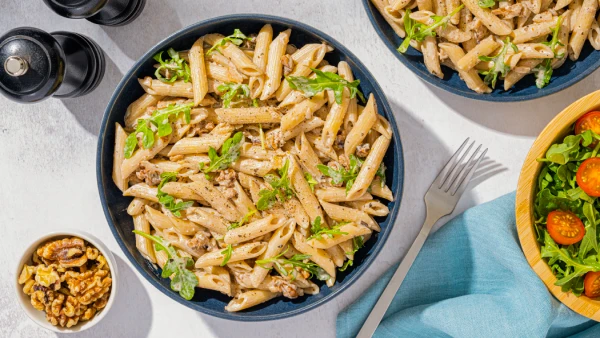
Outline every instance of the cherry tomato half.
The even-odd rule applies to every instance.
[[[569,211],[556,210],[549,213],[547,219],[547,229],[549,234],[555,242],[564,245],[570,245],[578,242],[582,240],[585,234],[585,228],[581,220],[573,213]]]
[[[578,119],[575,124],[575,134],[580,134],[587,130],[591,130],[596,133],[600,135],[600,111],[592,111],[585,114]],[[587,147],[592,148],[596,146],[597,142],[595,141]]]
[[[576,174],[576,179],[577,183],[587,195],[595,197],[600,197],[600,158],[595,157],[585,160],[580,166]]]
[[[584,280],[584,292],[587,297],[593,298],[600,297],[600,272],[588,272],[585,277]]]

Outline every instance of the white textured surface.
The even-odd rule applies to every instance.
[[[53,333],[43,330],[27,319],[13,295],[14,265],[27,243],[43,233],[62,228],[79,228],[94,234],[112,249],[119,263],[121,290],[119,299],[101,324],[81,335],[87,337],[265,337],[334,337],[336,313],[352,301],[389,266],[400,259],[416,235],[424,216],[422,197],[437,172],[466,136],[470,136],[490,147],[483,174],[475,182],[475,188],[464,196],[456,212],[514,190],[521,164],[533,139],[553,116],[573,101],[599,87],[600,74],[596,72],[575,86],[544,99],[519,103],[487,103],[461,98],[427,85],[400,64],[379,38],[370,24],[360,0],[284,0],[172,1],[150,0],[140,18],[128,26],[115,28],[97,26],[86,21],[68,20],[53,13],[39,1],[1,0],[0,34],[17,26],[34,26],[48,31],[69,30],[85,34],[94,39],[106,52],[108,64],[105,78],[98,88],[88,96],[69,100],[50,99],[36,105],[19,105],[0,96],[0,223],[3,230],[0,240],[0,264],[5,272],[0,275],[0,337],[54,337]],[[332,36],[351,50],[366,64],[386,93],[394,111],[402,136],[406,165],[405,189],[398,223],[380,256],[357,283],[333,301],[306,314],[281,321],[262,323],[238,323],[205,316],[181,306],[153,288],[139,276],[126,260],[107,226],[98,197],[95,174],[95,154],[98,130],[105,105],[122,75],[146,50],[169,34],[185,26],[212,17],[248,11],[282,16],[302,21]]]

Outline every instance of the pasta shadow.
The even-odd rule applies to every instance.
[[[73,115],[77,119],[78,123],[82,126],[89,132],[97,136],[99,132],[104,110],[115,88],[123,76],[119,69],[109,56],[105,52],[105,59],[106,65],[104,77],[98,87],[90,93],[84,96],[73,98],[60,99],[63,104]]]
[[[126,26],[121,27],[101,26],[107,35],[118,45],[122,52],[132,59],[137,60],[149,49],[166,36],[178,30],[183,27],[177,14],[176,10],[172,8],[172,4],[177,2],[148,0],[140,16]]]

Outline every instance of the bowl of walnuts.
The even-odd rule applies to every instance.
[[[81,332],[97,324],[107,313],[115,299],[117,286],[116,282],[117,270],[115,259],[106,246],[93,236],[84,232],[73,230],[49,233],[35,241],[28,246],[16,268],[15,277],[15,286],[18,300],[28,316],[39,325],[47,329],[60,333]]]

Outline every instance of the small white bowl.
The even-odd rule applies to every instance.
[[[94,326],[102,320],[112,306],[117,294],[118,274],[116,261],[111,252],[99,239],[88,233],[82,231],[71,229],[53,232],[42,237],[33,242],[25,249],[22,257],[15,269],[14,282],[17,299],[23,309],[30,319],[43,328],[60,333],[70,333],[81,332]],[[31,304],[30,297],[23,292],[23,285],[18,284],[18,279],[25,263],[32,265],[32,259],[34,251],[43,243],[53,240],[63,239],[67,237],[79,237],[90,243],[100,251],[107,261],[111,272],[112,284],[109,299],[104,309],[98,313],[90,320],[85,322],[81,322],[70,328],[54,326],[46,320],[45,313],[34,308]]]

